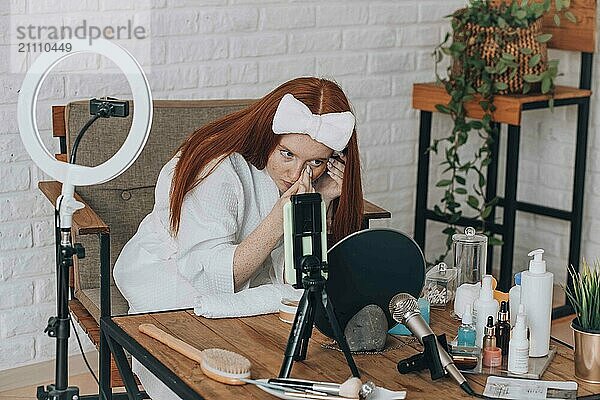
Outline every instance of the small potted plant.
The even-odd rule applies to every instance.
[[[575,376],[584,381],[594,383],[600,383],[600,259],[597,259],[593,268],[583,259],[581,272],[576,272],[572,267],[568,269],[572,280],[572,285],[565,286],[565,292],[571,305],[575,309],[576,316],[571,325],[573,329],[575,346]]]

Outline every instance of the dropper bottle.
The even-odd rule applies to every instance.
[[[490,367],[496,367],[502,365],[502,354],[501,349],[496,346],[495,327],[494,322],[494,318],[490,315],[487,320],[487,323],[484,329],[485,334],[483,338],[482,357],[482,362],[483,366]]]
[[[488,348],[492,348],[497,346],[496,345],[495,328],[493,318],[492,316],[488,316],[487,323],[484,329],[483,345],[482,349],[484,350]]]
[[[502,301],[500,306],[500,310],[498,313],[498,317],[495,328],[495,333],[497,345],[502,351],[502,355],[505,356],[508,354],[509,348],[510,335],[511,327],[509,320],[508,306],[506,301]]]
[[[472,316],[472,308],[471,304],[467,304],[465,311],[462,316],[462,324],[458,330],[458,337],[457,341],[459,346],[475,346],[476,335],[476,331],[473,325]]]

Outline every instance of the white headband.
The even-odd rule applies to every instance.
[[[273,120],[272,129],[275,134],[302,133],[307,134],[314,139],[337,151],[342,151],[347,145],[353,132],[355,121],[354,115],[350,112],[329,113],[320,115],[313,114],[307,106],[292,95],[288,93],[283,96],[278,106]]]

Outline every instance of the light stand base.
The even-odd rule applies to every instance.
[[[68,387],[63,390],[57,390],[55,384],[49,384],[44,390],[44,386],[38,386],[37,389],[37,396],[36,396],[38,400],[79,400],[79,387]]]

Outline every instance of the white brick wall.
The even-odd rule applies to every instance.
[[[19,140],[15,113],[17,96],[24,74],[10,73],[11,50],[7,45],[10,18],[29,13],[33,22],[63,16],[66,21],[95,21],[94,14],[104,23],[114,18],[149,22],[146,28],[152,34],[148,42],[127,43],[128,48],[143,60],[156,99],[183,99],[260,97],[284,81],[304,74],[333,78],[346,90],[357,115],[367,198],[392,211],[393,219],[374,225],[392,226],[411,234],[413,230],[418,113],[411,109],[411,83],[433,80],[433,66],[429,54],[449,27],[441,18],[465,2],[457,0],[312,1],[258,0],[176,0],[62,1],[13,0],[0,3],[0,241],[0,370],[53,358],[53,342],[42,333],[47,317],[53,314],[55,281],[51,208],[37,189],[37,181],[47,178],[33,165]],[[519,199],[569,209],[575,124],[574,109],[557,110],[553,116],[539,111],[527,114],[523,125]],[[50,105],[99,95],[130,96],[130,91],[120,75],[56,73],[50,75],[41,91],[38,122],[47,143],[57,149],[50,133]],[[563,278],[568,248],[568,229],[564,223],[545,218],[519,215],[517,225],[516,270],[526,266],[526,251],[539,247],[547,248],[550,268]],[[592,110],[582,255],[591,258],[600,256],[600,219],[594,211],[600,206],[600,157],[599,118]],[[110,62],[95,56],[75,56],[60,66],[60,71],[84,72],[115,67]],[[561,57],[565,83],[577,83],[578,56],[553,52],[552,57]],[[448,128],[448,119],[434,116],[434,135],[439,138]],[[440,248],[439,235],[429,236],[428,255]],[[596,57],[593,90],[600,89],[600,62]],[[504,159],[506,141],[505,134],[500,148]],[[78,353],[74,341],[70,350]],[[437,199],[435,190],[429,196]],[[595,99],[591,110],[598,107]]]

